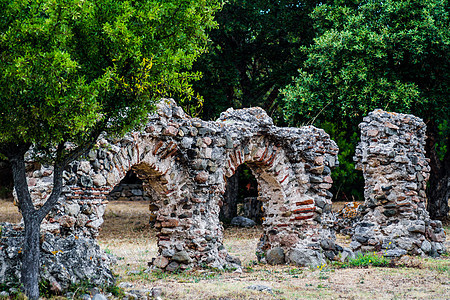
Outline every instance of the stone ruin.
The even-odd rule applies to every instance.
[[[152,267],[171,271],[193,267],[239,268],[240,262],[228,254],[223,244],[223,228],[218,219],[227,181],[241,164],[247,164],[258,182],[258,200],[263,203],[263,231],[257,249],[258,256],[272,264],[320,265],[325,262],[324,258],[335,259],[342,248],[335,244],[334,227],[335,221],[331,209],[331,169],[337,165],[338,147],[323,130],[310,126],[298,128],[282,128],[274,126],[271,118],[261,108],[229,109],[216,121],[205,121],[188,116],[169,98],[157,104],[157,112],[149,116],[148,122],[142,131],[130,133],[121,139],[102,137],[84,159],[72,163],[63,174],[64,188],[58,205],[43,222],[41,231],[71,241],[81,239],[95,240],[102,224],[108,194],[131,169],[142,181],[149,198],[150,209],[157,229],[159,255],[150,263]],[[413,116],[374,111],[361,123],[362,137],[356,153],[359,168],[363,170],[366,181],[366,202],[359,210],[361,216],[354,225],[351,247],[356,251],[386,250],[386,254],[393,256],[406,253],[431,255],[442,252],[445,234],[439,221],[431,221],[425,209],[425,185],[429,170],[423,151],[425,127],[422,121]],[[29,174],[29,188],[36,205],[41,206],[52,190],[52,168],[39,165],[35,171]],[[103,257],[97,261],[96,268],[107,268],[108,258]],[[0,250],[0,261],[9,253],[7,247]],[[50,273],[57,283],[63,285],[57,275]],[[351,253],[350,249],[344,249],[343,257]],[[107,272],[98,276],[108,280]],[[58,248],[49,252],[58,255]]]
[[[400,256],[405,254],[437,256],[445,251],[444,242],[446,238],[445,232],[440,221],[431,220],[426,209],[426,183],[429,177],[430,168],[424,150],[426,125],[420,118],[410,115],[375,110],[368,115],[359,126],[361,130],[361,140],[357,147],[355,156],[356,168],[363,171],[365,182],[365,203],[358,208],[361,216],[353,226],[353,233],[351,246],[353,250],[372,251],[384,251],[385,256]]]
[[[94,150],[90,151],[84,159],[72,163],[63,173],[64,186],[58,205],[44,220],[41,230],[65,238],[73,237],[95,239],[102,224],[108,194],[131,169],[142,180],[145,190],[151,194],[150,209],[155,218],[158,239],[159,255],[152,263],[154,267],[171,270],[200,266],[208,266],[218,268],[239,268],[240,261],[228,255],[223,243],[223,228],[219,221],[219,213],[227,181],[241,164],[248,164],[258,183],[259,195],[258,200],[263,202],[264,217],[262,237],[257,250],[261,258],[272,251],[280,262],[296,262],[301,253],[307,251],[306,263],[324,262],[320,240],[330,240],[334,244],[334,235],[329,225],[331,218],[331,168],[337,164],[338,147],[323,130],[310,126],[299,128],[282,128],[274,126],[271,118],[260,108],[236,110],[230,109],[223,113],[217,121],[205,121],[190,117],[172,100],[167,99],[158,104],[157,113],[150,116],[147,124],[142,132],[133,132],[121,139],[100,138]],[[52,190],[52,168],[41,165],[29,175],[28,185],[36,206],[42,205]]]

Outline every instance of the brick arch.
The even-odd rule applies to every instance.
[[[292,247],[303,237],[304,233],[301,228],[305,226],[310,226],[316,214],[314,198],[307,194],[309,182],[305,180],[305,166],[304,159],[295,165],[295,169],[284,148],[280,143],[263,136],[256,136],[245,141],[235,148],[227,152],[227,157],[224,174],[227,178],[231,177],[241,164],[246,164],[250,169],[258,182],[258,199],[262,202],[264,214],[263,229],[263,236],[258,251],[267,252],[270,248],[281,247],[286,251]]]
[[[266,215],[261,251],[279,247],[286,251],[302,245],[308,245],[332,234],[322,230],[324,217],[331,203],[331,194],[327,191],[331,186],[330,168],[336,164],[338,148],[324,131],[310,126],[299,128],[282,128],[274,126],[271,118],[260,108],[251,108],[239,110],[228,109],[217,121],[205,121],[187,116],[173,100],[164,99],[157,106],[157,112],[148,118],[148,122],[142,131],[130,133],[120,140],[109,139],[105,137],[98,140],[96,148],[89,153],[85,159],[72,163],[64,173],[64,190],[61,195],[60,206],[52,212],[45,224],[47,231],[58,225],[62,234],[73,234],[95,237],[98,233],[106,203],[105,195],[121,180],[130,169],[134,170],[147,186],[156,191],[159,196],[152,202],[158,231],[159,256],[152,262],[154,267],[171,270],[204,265],[220,268],[225,267],[238,267],[237,260],[229,256],[223,245],[223,228],[219,221],[220,205],[225,188],[226,178],[232,175],[240,164],[246,163],[256,175],[260,190],[260,197],[264,199]],[[43,168],[31,184],[31,190],[36,203],[46,198],[47,189],[51,190],[51,170]]]

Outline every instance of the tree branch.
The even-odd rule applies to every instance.
[[[19,204],[20,211],[24,214],[28,215],[36,212],[29,192],[26,175],[26,168],[24,158],[25,153],[30,149],[31,143],[25,143],[19,144],[8,143],[0,145],[0,153],[3,153],[8,159],[11,164],[12,169],[13,173],[14,184],[16,191]]]
[[[93,147],[101,132],[105,123],[106,122],[101,122],[97,128],[93,130],[89,140],[82,144],[78,146],[73,150],[68,153],[64,154],[65,147],[63,142],[59,144],[57,148],[57,152],[54,165],[53,178],[53,188],[52,192],[42,207],[37,211],[37,215],[40,221],[47,215],[57,202],[60,196],[63,187],[62,178],[63,172],[66,166],[86,152]]]

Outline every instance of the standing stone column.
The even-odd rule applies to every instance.
[[[434,256],[444,252],[445,233],[440,221],[431,220],[426,209],[426,196],[425,191],[430,169],[424,150],[426,125],[421,119],[412,115],[392,113],[379,110],[375,110],[368,115],[359,126],[361,130],[361,140],[357,147],[354,159],[357,163],[356,168],[363,171],[365,182],[365,202],[362,213],[362,220],[356,224],[351,245],[354,250],[371,251],[382,250],[386,256],[400,256],[408,253],[417,255],[428,254]]]

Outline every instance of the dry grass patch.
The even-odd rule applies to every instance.
[[[101,246],[121,258],[113,270],[120,276],[118,280],[132,283],[135,289],[149,289],[155,287],[161,287],[163,299],[218,299],[222,298],[235,299],[341,299],[450,299],[450,261],[448,257],[437,259],[410,258],[405,260],[410,267],[384,268],[350,268],[342,269],[330,266],[319,269],[264,265],[256,263],[255,249],[262,231],[261,227],[247,228],[226,228],[224,234],[224,245],[231,254],[242,259],[243,273],[222,272],[211,270],[193,270],[178,274],[169,274],[161,272],[144,272],[147,268],[147,262],[157,255],[155,231],[148,227],[148,210],[147,203],[127,202],[111,202],[107,208],[103,230],[100,236]],[[261,292],[247,289],[251,285],[262,285],[272,288],[272,293],[265,291]],[[345,245],[350,240],[344,236],[338,236],[338,243]]]
[[[21,221],[22,217],[18,209],[18,207],[13,204],[13,200],[11,199],[0,199],[0,222],[18,223]]]
[[[147,262],[157,255],[156,231],[148,226],[149,214],[147,202],[109,202],[105,214],[105,222],[99,237],[101,247],[118,258],[114,271],[119,277],[118,282],[125,281],[134,284],[133,289],[150,289],[154,287],[161,287],[163,299],[283,299],[450,299],[450,256],[437,259],[425,258],[404,258],[406,267],[386,268],[375,267],[342,269],[338,267],[328,266],[321,269],[301,268],[290,266],[274,266],[257,264],[255,254],[256,246],[262,231],[261,227],[245,229],[228,227],[224,233],[224,244],[230,254],[238,257],[242,260],[243,273],[222,272],[211,270],[193,270],[178,274],[169,274],[161,272],[144,272],[147,268]],[[0,201],[0,221],[20,222],[20,215],[12,202]],[[253,285],[263,285],[271,288],[272,292],[251,290],[246,288]],[[338,243],[344,245],[350,240],[343,236],[338,236]]]
[[[108,204],[104,216],[104,223],[98,239],[100,245],[105,251],[114,255],[118,260],[117,264],[114,269],[117,274],[124,275],[131,271],[137,271],[145,268],[152,257],[156,257],[157,253],[156,236],[156,231],[149,226],[149,217],[148,202],[113,201]]]

